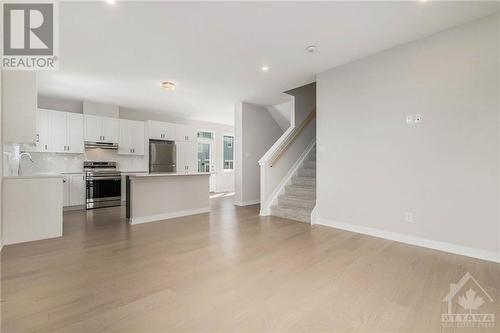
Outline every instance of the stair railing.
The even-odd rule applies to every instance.
[[[274,155],[270,158],[269,165],[271,167],[276,164],[285,153],[291,145],[300,135],[310,122],[315,118],[316,114],[315,108],[304,120],[299,126],[294,128],[288,137],[281,145],[276,151]]]

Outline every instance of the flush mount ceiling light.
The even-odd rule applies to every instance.
[[[163,81],[165,82],[161,82],[161,84],[160,84],[163,89],[168,90],[175,90],[176,86],[176,84],[172,82],[168,81]]]
[[[261,67],[261,71],[264,72],[268,72],[270,70],[269,66],[265,65]]]
[[[306,47],[307,52],[312,53],[314,53],[316,51],[317,47],[318,46],[313,45],[309,45],[311,46]]]
[[[109,4],[115,4],[116,2],[116,0],[107,0],[105,1]]]

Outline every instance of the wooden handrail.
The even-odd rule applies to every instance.
[[[313,110],[304,120],[299,127],[296,127],[293,131],[290,136],[283,144],[276,153],[271,159],[269,165],[271,167],[280,159],[290,146],[302,132],[305,128],[312,120],[316,115],[316,110]]]

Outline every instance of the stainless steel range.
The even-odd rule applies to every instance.
[[[86,174],[86,208],[91,209],[104,207],[119,206],[121,205],[121,175],[116,166],[116,162],[108,162],[84,161],[84,170]]]

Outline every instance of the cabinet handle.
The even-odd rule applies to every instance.
[[[45,146],[45,150],[49,149],[48,148],[46,143]]]
[[[103,136],[103,140],[105,140],[105,136]]]

